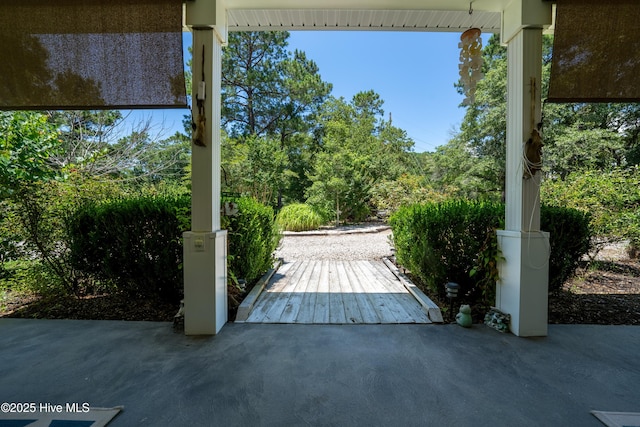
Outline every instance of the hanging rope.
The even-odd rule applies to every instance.
[[[201,80],[196,95],[196,99],[198,110],[197,122],[192,122],[193,136],[193,143],[198,146],[206,147],[205,136],[206,130],[206,126],[205,106],[204,102],[206,98],[205,73],[205,47],[203,44],[202,49],[202,73]]]

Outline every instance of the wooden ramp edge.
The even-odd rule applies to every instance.
[[[238,309],[234,322],[243,323],[248,319],[250,313],[264,288],[274,274],[283,263],[283,259],[278,259],[270,270],[261,277],[241,303]]]
[[[386,265],[401,282],[405,287],[415,298],[421,305],[427,313],[430,320],[435,323],[442,323],[444,322],[442,314],[440,309],[427,295],[411,282],[411,280],[404,274],[386,257],[384,257],[383,261]]]

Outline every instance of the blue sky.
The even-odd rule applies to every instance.
[[[304,32],[291,32],[289,47],[305,51],[308,58],[316,62],[323,80],[333,84],[332,95],[350,100],[359,91],[373,90],[381,96],[386,117],[392,114],[393,125],[405,130],[410,138],[415,141],[415,152],[434,151],[436,147],[444,144],[451,138],[451,133],[459,127],[465,112],[459,105],[463,99],[454,86],[458,79],[459,47],[459,33],[410,32],[356,32],[346,31]]]
[[[459,33],[413,32],[304,31],[293,31],[289,39],[289,50],[301,50],[318,65],[322,80],[333,84],[332,96],[343,97],[348,101],[359,91],[375,90],[384,102],[383,107],[387,120],[391,112],[394,126],[404,129],[415,144],[415,152],[434,151],[436,147],[445,144],[459,127],[465,112],[459,105],[463,98],[453,86],[458,79],[459,47]],[[152,115],[154,121],[163,121],[170,135],[175,130],[182,130],[181,119],[188,110],[157,110],[138,114]],[[185,34],[185,41],[190,43],[190,34]],[[484,44],[490,35],[483,35]]]

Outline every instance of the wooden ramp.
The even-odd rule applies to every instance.
[[[299,260],[284,263],[273,275],[253,306],[245,321],[251,323],[349,324],[369,324],[432,323],[420,304],[397,277],[392,273],[382,261],[371,261]]]

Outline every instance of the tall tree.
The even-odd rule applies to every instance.
[[[286,32],[230,32],[228,44],[223,53],[222,72],[222,123],[232,137],[240,135],[262,135],[270,129],[278,118],[280,106],[277,102],[282,100],[282,92],[281,63],[287,59],[286,40],[290,35]]]
[[[329,215],[340,219],[361,220],[370,214],[370,201],[375,183],[397,179],[403,173],[407,171],[407,151],[411,149],[412,143],[407,137],[405,132],[393,126],[383,119],[383,102],[378,94],[372,91],[357,93],[349,104],[342,98],[330,98],[325,104],[320,115],[320,129],[318,143],[321,148],[314,158],[312,172],[308,175],[313,183],[307,192],[309,202],[317,206]]]
[[[331,90],[331,85],[322,81],[316,64],[306,58],[304,52],[296,51],[292,54],[286,50],[289,32],[231,32],[229,36],[229,46],[224,50],[222,68],[222,112],[223,126],[232,137],[240,136],[274,134],[286,136],[294,132],[307,130],[308,124],[304,119],[315,111]]]
[[[251,141],[268,141],[272,139],[279,141],[281,150],[286,151],[288,168],[282,171],[285,177],[278,192],[278,205],[282,204],[283,197],[293,200],[300,200],[303,196],[298,180],[303,180],[307,170],[304,166],[308,139],[304,137],[312,132],[318,109],[331,90],[331,85],[322,81],[317,65],[306,57],[305,52],[296,51],[292,53],[286,50],[289,32],[232,32],[229,36],[229,45],[224,51],[222,69],[222,117],[223,127],[232,138],[269,137]]]
[[[638,144],[640,117],[640,104],[543,104],[543,172],[549,177],[565,178],[571,171],[579,169],[608,169],[637,163],[640,158]],[[504,188],[506,157],[506,84],[507,74],[506,49],[500,45],[498,36],[492,36],[483,51],[485,77],[478,84],[474,103],[467,108],[460,130],[441,152],[455,153],[459,156],[467,157],[473,167],[457,168],[444,172],[450,159],[446,156],[434,156],[435,165],[441,176],[448,177],[446,183],[457,182],[456,186],[466,195],[489,193],[500,195]],[[543,101],[547,92],[553,39],[546,35],[543,39],[543,79],[542,83]]]

